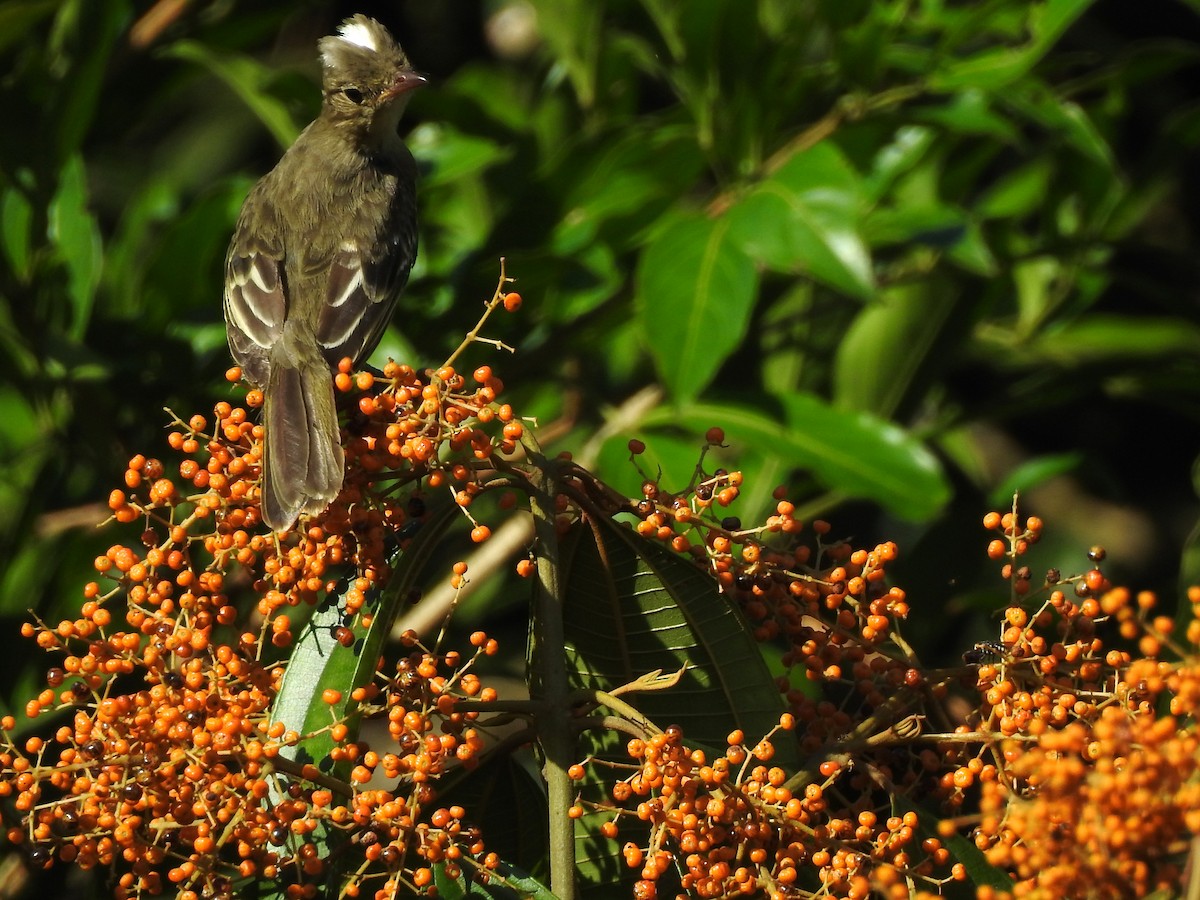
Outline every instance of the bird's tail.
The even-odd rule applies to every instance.
[[[343,480],[344,457],[340,439],[331,373],[325,361],[318,356],[311,360],[272,360],[268,386],[265,392],[262,494],[263,521],[276,532],[288,531],[301,513],[315,514],[324,510],[340,491]]]

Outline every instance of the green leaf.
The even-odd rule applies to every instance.
[[[470,811],[471,822],[480,828],[489,852],[495,852],[508,865],[543,875],[547,870],[548,836],[548,811],[546,786],[530,748],[510,752],[486,754],[481,764],[470,770],[458,769],[439,782],[438,799],[441,806],[459,805]]]
[[[681,487],[687,484],[694,473],[699,449],[703,443],[702,432],[689,436],[680,436],[676,428],[673,432],[656,433],[652,440],[646,440],[646,450],[637,459],[638,467],[649,476],[656,477],[661,473],[661,483],[666,486],[672,485]],[[629,461],[628,439],[635,434],[641,439],[647,436],[642,429],[643,422],[637,421],[635,432],[618,434],[605,441],[597,458],[594,470],[603,475],[607,484],[626,496],[638,496],[645,477]]]
[[[557,900],[556,896],[542,883],[521,870],[503,862],[492,872],[504,880],[484,884],[474,877],[467,879],[467,873],[474,873],[474,869],[460,865],[460,874],[455,878],[450,878],[446,871],[446,865],[443,861],[433,867],[437,896],[446,900],[463,900],[467,898],[486,898],[490,900]]]
[[[936,514],[950,497],[950,486],[938,460],[923,443],[895,425],[871,415],[835,409],[813,395],[787,394],[771,398],[779,406],[775,416],[753,408],[749,404],[729,405],[694,403],[677,410],[657,410],[645,419],[647,425],[670,421],[686,427],[704,429],[718,422],[726,431],[727,442],[769,448],[791,466],[807,468],[824,485],[845,495],[873,500],[907,521],[926,521]]]
[[[14,274],[22,281],[27,281],[31,270],[31,231],[33,212],[32,206],[22,191],[13,187],[5,191],[0,204],[0,238],[3,242],[4,251]]]
[[[1048,0],[1044,3],[1030,4],[1028,26],[1032,38],[1024,45],[1014,48],[990,48],[964,60],[952,62],[938,72],[930,73],[929,86],[936,91],[950,91],[973,87],[989,90],[996,90],[1006,87],[1027,74],[1058,40],[1066,29],[1092,4],[1093,0]]]
[[[421,181],[422,190],[456,182],[465,177],[476,174],[510,158],[514,151],[485,138],[463,133],[448,125],[436,123],[424,123],[413,129],[406,141],[415,158],[428,166],[428,172],[422,174]]]
[[[71,324],[68,332],[71,337],[78,339],[82,337],[89,323],[96,290],[99,283],[103,258],[99,227],[88,209],[86,174],[82,158],[77,154],[71,157],[61,170],[58,191],[49,208],[49,236],[56,246],[68,273],[68,292],[72,306]]]
[[[992,108],[994,98],[987,92],[977,89],[964,89],[947,98],[944,104],[914,110],[914,116],[918,121],[936,124],[954,134],[973,135],[991,138],[1002,144],[1016,145],[1020,139],[1020,131],[1009,118],[999,114]]]
[[[351,716],[357,704],[350,698],[353,689],[371,681],[384,643],[402,599],[411,589],[431,549],[442,537],[447,526],[459,514],[455,507],[444,507],[430,514],[408,545],[392,559],[392,574],[383,587],[369,592],[366,607],[376,610],[369,627],[355,626],[354,643],[347,648],[335,640],[331,631],[343,622],[341,595],[353,577],[347,576],[336,591],[327,596],[302,631],[287,664],[281,687],[272,707],[271,719],[302,735],[313,735],[282,751],[284,755],[299,762],[314,764],[326,774],[336,770],[328,754],[335,744],[326,728],[336,719]],[[342,699],[331,706],[321,696],[327,688],[342,692]],[[353,732],[357,721],[352,718],[348,722]]]
[[[923,244],[943,249],[954,246],[965,236],[967,229],[966,216],[962,211],[946,205],[902,205],[875,208],[865,221],[863,230],[872,247],[876,248],[908,243]]]
[[[1062,453],[1040,456],[1024,461],[1007,473],[1003,478],[989,493],[990,508],[1003,508],[1010,503],[1015,492],[1023,493],[1043,484],[1052,479],[1078,469],[1086,458],[1080,451]]]
[[[624,694],[622,698],[660,727],[679,724],[689,747],[721,748],[731,727],[757,738],[774,729],[785,707],[757,645],[739,612],[719,590],[715,580],[695,563],[635,534],[629,527],[597,516],[567,533],[561,544],[567,668],[574,689],[609,691],[656,670],[669,674],[687,668],[677,685],[663,690]],[[598,827],[612,815],[602,811],[589,813],[576,822],[577,870],[598,897],[628,873],[619,860],[620,835],[615,841],[604,837]],[[620,760],[624,739],[612,731],[588,745],[588,752]],[[783,765],[795,764],[796,748],[785,736],[776,735],[776,759]],[[604,786],[597,783],[587,786],[599,801]]]
[[[1004,98],[1005,102],[1022,114],[1062,139],[1083,156],[1102,166],[1106,172],[1116,171],[1116,164],[1112,149],[1086,111],[1078,104],[1044,91],[1015,94]]]
[[[834,372],[833,397],[835,405],[843,409],[869,412],[886,418],[894,414],[903,401],[922,367],[927,366],[934,348],[941,345],[946,326],[959,299],[940,279],[930,279],[919,283],[902,285],[888,291],[881,302],[865,308],[857,314],[837,349]]]
[[[1200,352],[1200,328],[1177,317],[1137,315],[1092,314],[1040,333],[1022,348],[1023,354],[1049,362],[1072,365],[1114,360],[1145,360],[1157,363],[1172,356],[1196,357]]]
[[[863,299],[872,297],[875,289],[869,253],[859,231],[864,205],[861,179],[831,142],[824,142],[796,155],[729,210],[730,236],[748,255],[779,272],[801,271],[843,293]]]
[[[1012,879],[1000,868],[988,862],[984,853],[971,841],[956,832],[945,838],[931,823],[939,822],[941,817],[935,809],[911,801],[905,794],[897,792],[893,796],[892,806],[894,815],[902,816],[909,811],[917,812],[919,824],[919,833],[922,839],[935,838],[941,840],[951,852],[952,859],[963,864],[971,883],[976,887],[988,886],[999,891],[1012,891],[1014,885]]]
[[[909,171],[925,157],[934,145],[937,137],[934,130],[926,126],[906,125],[897,129],[890,142],[881,146],[873,157],[870,171],[864,180],[863,193],[870,203],[875,203],[882,199],[895,181]]]
[[[724,737],[732,727],[743,729],[748,736],[763,736],[776,726],[784,706],[756,643],[739,612],[721,592],[712,576],[689,560],[635,534],[630,527],[600,518],[592,528],[575,528],[563,543],[566,646],[571,683],[576,688],[610,690],[655,670],[671,673],[688,667],[679,683],[666,690],[625,695],[627,700],[658,725],[679,724],[689,744],[724,748]],[[781,742],[782,759],[794,758],[785,742]]]
[[[643,334],[651,337],[650,347],[662,377],[672,395],[683,400],[695,397],[708,385],[725,360],[744,338],[757,291],[758,277],[751,259],[729,239],[729,221],[696,216],[673,223],[655,238],[642,253],[636,276],[636,301]]]
[[[1045,207],[1052,173],[1052,165],[1049,158],[1041,157],[999,178],[974,208],[977,215],[986,219],[1023,217]]]
[[[271,133],[281,148],[288,148],[298,135],[299,129],[285,105],[268,91],[268,87],[276,76],[273,70],[248,57],[220,53],[197,41],[182,40],[165,47],[162,52],[169,57],[196,64],[206,69],[230,87]]]
[[[553,51],[557,64],[570,81],[583,108],[589,109],[596,103],[597,89],[597,68],[602,42],[595,37],[602,33],[603,5],[589,0],[531,0],[537,14],[538,31]]]
[[[79,151],[95,121],[104,98],[103,87],[110,82],[108,75],[115,45],[124,32],[131,10],[128,0],[92,0],[83,3],[59,2],[58,14],[49,44],[54,65],[66,65],[69,69],[63,73],[62,92],[53,115],[56,137],[57,160],[62,161]]]
[[[683,128],[661,126],[654,129],[638,129],[604,147],[594,160],[582,163],[565,159],[563,171],[570,179],[563,201],[564,214],[552,237],[552,248],[556,254],[568,255],[585,251],[601,235],[616,247],[628,247],[660,217],[666,206],[687,190],[703,167],[703,160],[691,131]]]

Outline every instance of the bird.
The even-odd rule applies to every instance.
[[[344,458],[335,403],[333,371],[344,357],[360,364],[377,346],[417,256],[416,164],[397,129],[413,90],[427,83],[386,28],[375,20],[360,13],[343,21],[335,33],[317,42],[322,68],[322,105],[318,117],[305,128],[271,171],[254,184],[241,209],[226,257],[223,305],[229,348],[245,379],[263,392],[263,439],[260,518],[275,532],[287,532],[301,515],[318,515],[339,495],[344,478]]]

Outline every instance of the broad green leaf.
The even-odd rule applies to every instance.
[[[128,0],[93,0],[85,3],[56,3],[58,14],[48,42],[52,65],[68,67],[62,73],[62,91],[53,113],[54,131],[56,135],[57,162],[63,163],[80,150],[106,98],[103,91],[104,86],[111,83],[108,75],[117,42],[124,32],[131,10]]]
[[[470,811],[470,821],[481,829],[488,851],[497,853],[506,864],[539,876],[548,872],[548,820],[547,789],[531,749],[522,749],[509,752],[486,754],[481,764],[472,769],[456,769],[438,783],[438,802],[443,806],[459,805]]]
[[[99,227],[89,211],[85,168],[81,156],[75,155],[61,169],[58,191],[49,209],[49,236],[56,246],[68,272],[68,289],[72,310],[70,336],[77,339],[82,337],[89,323],[96,290],[99,283],[103,258]]]
[[[632,432],[612,437],[604,443],[598,456],[595,471],[603,474],[607,483],[626,496],[639,496],[644,472],[646,477],[657,478],[661,475],[661,484],[668,490],[682,488],[692,477],[703,440],[702,431],[690,437],[682,437],[675,433],[655,433],[651,439],[641,431],[641,421]],[[633,436],[645,439],[646,451],[635,459],[642,473],[629,462],[628,439]]]
[[[682,58],[686,52],[680,26],[681,10],[676,4],[662,0],[641,0],[641,4],[648,15],[653,21],[671,57],[677,60]]]
[[[643,251],[636,274],[637,313],[664,382],[674,397],[687,400],[699,394],[711,381],[727,357],[744,339],[757,290],[758,276],[751,259],[729,239],[729,220],[696,216],[675,222],[658,235]]]
[[[458,509],[443,507],[429,515],[412,540],[391,558],[392,574],[383,586],[368,592],[365,607],[374,611],[370,626],[353,625],[354,642],[347,648],[332,637],[335,627],[345,624],[341,598],[355,576],[348,574],[322,602],[301,630],[288,662],[280,689],[271,708],[271,721],[282,723],[287,730],[296,732],[303,738],[295,745],[283,748],[279,753],[288,759],[316,766],[319,771],[347,781],[350,766],[347,762],[335,763],[329,755],[334,745],[328,729],[336,720],[345,720],[353,741],[360,723],[355,713],[358,704],[351,697],[353,689],[370,682],[403,597],[407,595],[437,542],[443,538],[447,524],[458,516]],[[331,855],[345,834],[323,824],[317,833],[316,842],[323,856]],[[340,701],[329,705],[322,697],[327,688],[341,693]],[[283,892],[272,884],[263,900],[282,898]],[[337,877],[336,866],[329,877]]]
[[[612,249],[604,242],[595,242],[559,262],[562,268],[562,279],[554,279],[543,294],[547,308],[547,320],[555,322],[572,322],[592,311],[616,295],[626,285],[626,274]],[[558,266],[551,266],[549,270],[554,271]]]
[[[271,133],[281,148],[288,148],[294,141],[300,131],[285,104],[272,95],[268,88],[277,73],[249,57],[220,53],[197,41],[182,40],[165,47],[163,53],[170,57],[196,64],[206,69],[230,87]]]
[[[961,210],[945,205],[915,205],[902,203],[896,206],[878,207],[871,212],[864,222],[863,232],[873,248],[904,244],[922,244],[941,249],[949,249],[965,237],[968,225],[965,214]]]
[[[776,726],[784,706],[756,643],[741,616],[708,573],[688,559],[634,533],[630,527],[599,518],[592,528],[580,526],[569,534],[561,547],[564,564],[564,614],[569,672],[574,688],[607,690],[619,687],[657,669],[669,674],[688,667],[678,684],[666,690],[627,694],[624,698],[662,728],[673,723],[682,727],[687,744],[723,748],[725,735],[735,726],[750,736],[762,736]],[[785,740],[780,744],[781,759],[793,758]]]
[[[929,279],[920,283],[902,285],[886,292],[880,303],[872,304],[859,312],[838,347],[835,359],[833,397],[835,405],[841,409],[868,412],[886,418],[894,414],[906,396],[921,369],[930,363],[930,354],[941,345],[946,326],[959,299],[942,279]]]
[[[779,407],[774,416],[746,404],[692,403],[676,411],[656,411],[644,421],[648,424],[670,421],[692,428],[706,428],[717,422],[725,429],[728,443],[742,443],[768,449],[792,466],[806,469],[824,485],[847,496],[873,500],[907,521],[928,521],[950,498],[950,486],[938,460],[924,444],[894,424],[865,413],[839,410],[808,394],[787,394],[771,398]]]
[[[776,726],[784,705],[757,645],[743,619],[708,574],[691,561],[635,534],[629,527],[600,517],[572,529],[561,544],[567,665],[573,688],[610,691],[656,670],[671,674],[687,667],[678,684],[664,690],[625,694],[621,697],[658,726],[680,725],[688,747],[724,748],[724,738],[731,728],[740,728],[749,736],[764,736]],[[581,878],[602,892],[626,874],[619,859],[620,836],[611,842],[597,830],[610,814],[585,815],[577,824],[577,865]],[[590,744],[591,752],[621,758],[625,738],[611,733]],[[796,748],[777,734],[777,758],[783,766],[796,759]]]
[[[786,292],[775,298],[764,311],[762,318],[760,373],[763,387],[769,392],[782,392],[796,389],[801,383],[808,366],[818,364],[818,356],[812,353],[811,342],[814,334],[820,330],[820,323],[813,321],[814,299],[815,290],[812,281],[797,279]]]
[[[874,295],[874,283],[869,252],[859,233],[864,204],[860,180],[843,155],[828,141],[793,156],[784,166],[753,189],[729,211],[730,236],[748,255],[781,272],[801,271],[839,291],[865,300]]]

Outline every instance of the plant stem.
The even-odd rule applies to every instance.
[[[574,798],[568,771],[574,750],[571,708],[571,691],[564,658],[565,634],[561,590],[560,563],[554,505],[556,487],[550,461],[545,458],[535,440],[527,432],[522,441],[532,465],[530,473],[533,488],[530,499],[535,525],[538,579],[534,593],[534,621],[537,625],[533,635],[536,688],[545,711],[538,724],[540,740],[545,759],[543,772],[548,790],[551,891],[560,900],[575,900],[577,893],[575,862],[574,822],[568,814]]]

